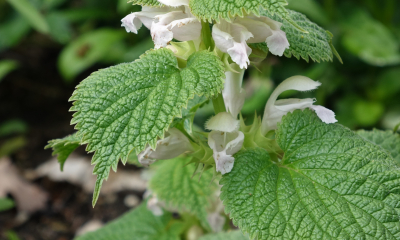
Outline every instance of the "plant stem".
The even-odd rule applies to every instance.
[[[214,108],[215,114],[217,114],[221,112],[226,112],[226,109],[223,98],[222,93],[220,93],[216,98],[212,99],[213,104]]]
[[[210,28],[210,24],[206,21],[202,21],[201,23],[202,27],[201,33],[202,41],[205,46],[205,48],[210,50],[212,51],[214,47],[214,42],[213,42]]]

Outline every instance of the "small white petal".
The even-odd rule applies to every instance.
[[[183,6],[189,6],[189,0],[159,0],[157,1],[165,5],[174,7]]]
[[[237,64],[231,64],[230,67],[239,72],[237,73],[230,71],[225,72],[226,77],[223,92],[222,92],[226,108],[227,111],[231,113],[235,119],[240,112],[240,111],[244,103],[246,94],[245,90],[242,87],[241,89],[244,72],[245,71],[241,69],[237,69]]]
[[[303,99],[291,98],[289,99],[281,99],[276,101],[275,103],[275,107],[280,110],[286,112],[290,112],[295,110],[296,109],[304,109],[313,106],[313,104],[315,101],[315,99],[309,98]]]
[[[233,37],[228,33],[224,31],[223,31],[219,28],[219,24],[214,24],[212,31],[212,36],[216,46],[219,49],[223,52],[227,53],[228,49],[233,47],[234,45]]]
[[[232,132],[237,130],[239,126],[240,122],[240,121],[234,118],[233,118],[231,114],[227,112],[221,112],[216,115],[212,117],[207,121],[205,125],[206,129],[210,130],[214,130],[224,132]]]
[[[234,160],[236,159],[230,155],[228,155],[224,152],[214,152],[213,156],[216,163],[216,171],[222,173],[220,174],[225,174],[230,172],[232,169],[234,165]]]
[[[234,42],[234,46],[233,47],[228,49],[227,52],[231,57],[234,62],[239,65],[241,69],[247,69],[247,67],[250,63],[249,57],[247,57],[251,54],[252,50],[245,42],[237,43],[239,42]]]
[[[277,128],[277,123],[281,121],[282,116],[297,109],[303,109],[307,107],[311,107],[314,101],[313,99],[304,99],[302,100],[298,99],[276,100],[281,93],[288,90],[306,91],[315,89],[322,84],[307,77],[301,76],[293,76],[283,81],[273,92],[267,102],[264,112],[264,116],[262,121],[261,132],[265,135],[269,131]]]
[[[229,133],[218,131],[212,131],[208,137],[208,142],[209,146],[213,149],[213,157],[215,161],[216,165],[216,170],[224,174],[230,172],[233,167],[235,158],[231,156],[239,151],[242,147],[244,139],[244,134],[240,131],[236,131]]]
[[[272,31],[270,26],[264,22],[263,22],[261,18],[253,18],[247,17],[241,18],[237,17],[234,21],[234,22],[244,26],[248,31],[252,33],[253,36],[247,40],[247,43],[256,43],[265,42],[268,37],[272,36]]]
[[[170,29],[173,33],[173,37],[178,40],[181,41],[186,41],[195,40],[200,38],[201,32],[202,27],[201,24],[197,18],[183,18],[185,19],[181,19],[173,21],[168,25],[168,29]]]
[[[323,121],[323,122],[328,124],[337,122],[336,117],[335,119],[335,114],[333,111],[322,106],[317,105],[315,106],[310,106],[310,108],[314,110],[319,118]]]
[[[173,35],[172,31],[169,30],[168,27],[159,23],[154,23],[154,21],[151,27],[151,34],[153,41],[155,45],[155,49],[160,49],[158,48],[166,47],[171,40],[173,39]]]
[[[128,33],[131,32],[137,34],[137,31],[141,28],[142,24],[142,23],[139,18],[136,17],[136,13],[132,13],[128,15],[121,20],[122,24],[121,26],[125,28]]]
[[[190,142],[186,136],[176,128],[172,128],[168,130],[165,138],[157,141],[156,149],[155,150],[148,146],[147,145],[146,149],[139,154],[138,157],[139,162],[144,166],[148,166],[156,161],[156,159],[161,160],[174,158],[184,153],[189,151],[193,151],[193,147],[192,147]]]
[[[286,48],[287,49],[288,49],[290,45],[286,37],[286,33],[281,30],[280,30],[271,31],[274,33],[272,35],[265,39],[270,52],[275,55],[280,56],[282,56]]]

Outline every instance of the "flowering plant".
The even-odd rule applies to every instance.
[[[315,99],[278,99],[279,95],[287,90],[312,91],[322,84],[304,76],[290,77],[279,84],[269,97],[262,117],[255,117],[252,125],[246,125],[240,113],[245,102],[246,92],[242,86],[245,71],[250,65],[266,58],[268,54],[317,61],[332,61],[335,54],[341,60],[332,44],[332,35],[299,13],[285,9],[285,1],[258,0],[250,1],[203,0],[133,0],[132,3],[143,5],[142,11],[132,13],[122,19],[122,25],[128,33],[137,33],[143,25],[150,30],[155,47],[136,61],[100,70],[81,82],[71,98],[74,113],[72,121],[78,132],[64,139],[53,141],[51,145],[60,156],[60,163],[64,163],[68,154],[81,144],[87,144],[87,152],[95,152],[92,161],[95,165],[94,174],[98,175],[93,198],[93,206],[98,199],[102,182],[107,179],[110,169],[116,170],[120,159],[125,164],[132,155],[137,157],[137,164],[152,169],[153,175],[145,195],[146,203],[125,217],[83,239],[131,239],[133,234],[139,239],[322,239],[355,238],[400,239],[399,203],[400,197],[398,189],[400,171],[390,152],[337,123],[334,112],[322,106],[314,105]],[[215,113],[205,124],[205,131],[193,125],[194,113],[208,101],[212,101]],[[173,218],[171,212],[179,213],[179,218]],[[233,225],[241,229],[233,231]]]

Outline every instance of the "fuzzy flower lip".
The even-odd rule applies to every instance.
[[[155,44],[155,49],[166,47],[170,41],[174,38],[180,41],[186,41],[199,39],[201,32],[201,24],[199,20],[192,15],[188,6],[187,7],[188,1],[179,0],[171,1],[166,0],[162,1],[159,1],[169,6],[161,7],[143,7],[142,11],[131,13],[121,20],[122,24],[121,26],[125,28],[127,32],[132,32],[136,34],[143,24],[151,31],[151,35]]]
[[[157,1],[165,5],[174,7],[183,6],[189,6],[189,0],[159,0]]]
[[[206,129],[213,130],[209,133],[208,140],[208,144],[213,151],[213,157],[215,161],[216,165],[216,170],[222,174],[228,173],[232,170],[234,163],[234,158],[232,155],[239,151],[242,147],[244,140],[244,134],[240,131],[238,131],[239,127],[240,121],[233,118],[231,114],[227,112],[221,112],[216,115],[209,120],[206,124]]]
[[[268,100],[265,108],[264,115],[261,128],[261,132],[265,135],[269,131],[277,128],[277,123],[281,121],[282,117],[288,113],[288,112],[292,112],[297,109],[302,109],[309,108],[314,110],[319,118],[324,122],[328,124],[337,122],[334,112],[322,106],[314,105],[315,99],[308,98],[304,99],[287,99],[277,100],[278,96],[283,92],[287,90],[308,91],[318,88],[322,83],[315,81],[303,76],[293,76],[283,81],[273,92]]]
[[[271,53],[275,55],[282,56],[284,52],[290,45],[286,37],[286,33],[280,30],[282,24],[264,16],[258,17],[254,15],[248,15],[244,17],[235,17],[231,22],[221,19],[220,23],[214,24],[212,32],[213,38],[217,47],[223,52],[228,53],[231,57],[233,61],[239,65],[241,69],[247,68],[250,62],[249,58],[248,58],[252,51],[248,46],[247,43],[256,43],[265,42],[267,45]]]
[[[154,150],[151,146],[147,146],[146,149],[139,154],[138,157],[139,162],[144,166],[148,166],[153,163],[157,160],[170,159],[174,158],[186,152],[193,151],[193,148],[188,138],[181,132],[177,128],[172,128],[167,131],[165,138],[157,141],[156,147]]]

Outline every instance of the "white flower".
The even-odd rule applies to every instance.
[[[209,120],[206,124],[206,128],[211,131],[208,136],[208,143],[210,147],[213,151],[213,157],[215,161],[216,165],[216,170],[224,174],[229,172],[232,170],[234,163],[234,157],[231,156],[239,151],[242,147],[244,139],[244,134],[240,131],[238,131],[239,127],[239,120],[234,119],[230,113],[225,112],[221,112],[216,115]]]
[[[138,156],[138,161],[144,166],[148,166],[153,163],[157,160],[169,159],[174,158],[184,153],[190,151],[194,151],[188,138],[181,132],[175,128],[171,128],[166,133],[165,138],[157,141],[156,147],[154,150],[151,146],[147,146],[145,150],[141,152]]]
[[[328,124],[337,122],[334,112],[322,106],[314,106],[315,99],[308,98],[306,99],[288,99],[276,100],[281,93],[287,90],[307,91],[316,89],[322,84],[312,80],[306,77],[302,76],[294,76],[287,79],[280,84],[278,86],[273,92],[268,100],[265,108],[264,115],[262,122],[261,131],[264,135],[269,131],[277,128],[277,123],[281,121],[282,117],[288,113],[288,112],[292,112],[297,109],[302,109],[309,108],[314,110],[319,118],[324,122]]]
[[[282,24],[266,17],[257,17],[253,15],[248,15],[243,18],[239,17],[234,18],[231,23],[223,20],[213,26],[212,35],[216,45],[221,51],[229,54],[234,62],[238,64],[242,69],[247,67],[250,62],[248,57],[251,53],[252,49],[248,47],[247,43],[255,43],[266,42],[271,53],[275,55],[282,56],[282,55],[286,48],[289,48],[289,43],[284,32],[280,28]]]
[[[236,119],[244,103],[246,94],[245,90],[241,87],[244,73],[244,69],[236,69],[237,65],[233,63],[229,66],[235,70],[237,70],[237,73],[230,71],[225,72],[226,77],[223,91],[222,92],[226,109],[227,111],[231,113],[234,118]]]
[[[150,190],[146,190],[146,191],[143,195],[143,199],[148,199],[147,202],[147,209],[151,211],[155,216],[159,216],[163,215],[163,209],[165,206],[164,202],[160,201],[154,193]]]
[[[123,25],[128,33],[129,32],[137,33],[143,23],[147,28],[151,30],[151,35],[155,44],[156,49],[167,46],[170,41],[174,38],[180,41],[186,41],[200,39],[201,29],[201,22],[191,14],[188,6],[188,0],[164,0],[160,2],[169,6],[160,8],[154,7],[143,7],[141,12],[131,13],[121,20]]]

